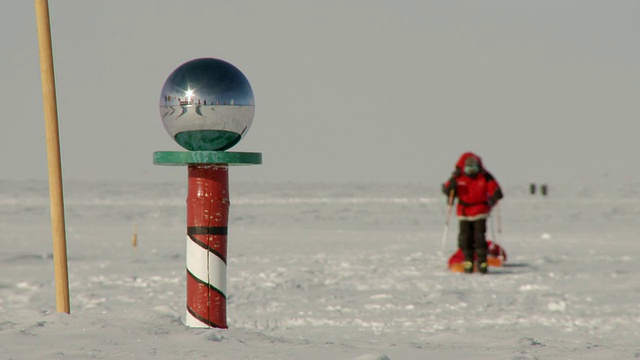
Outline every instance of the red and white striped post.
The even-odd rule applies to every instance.
[[[263,156],[259,153],[246,153],[215,151],[190,151],[186,152],[154,152],[154,165],[188,165],[187,220],[186,257],[186,284],[187,292],[185,325],[197,328],[227,328],[226,308],[227,286],[226,288],[228,218],[230,203],[228,180],[229,165],[242,165],[261,164]]]
[[[262,155],[258,153],[242,153],[225,151],[238,143],[248,130],[253,120],[254,110],[254,96],[249,82],[239,69],[221,59],[203,58],[184,63],[171,73],[165,83],[161,92],[159,108],[163,124],[169,134],[179,145],[188,150],[179,152],[169,151],[154,153],[154,165],[179,165],[188,166],[186,273],[186,283],[187,293],[185,325],[192,327],[206,327],[227,328],[226,309],[227,239],[229,206],[228,171],[229,165],[262,164]]]
[[[228,213],[230,204],[228,186],[228,165],[189,165],[188,170],[187,222],[187,249],[186,253],[187,273],[187,312],[185,324],[191,327],[206,327],[227,328],[226,315],[226,273]]]

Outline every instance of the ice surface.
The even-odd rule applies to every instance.
[[[636,271],[639,258],[640,185],[582,184],[550,187],[549,196],[529,195],[527,184],[507,186],[500,210],[501,234],[494,214],[488,235],[505,247],[510,259],[504,268],[492,268],[489,276],[450,273],[443,257],[454,251],[457,223],[452,221],[445,254],[439,255],[446,205],[437,185],[411,184],[299,184],[231,183],[228,268],[228,330],[187,328],[182,325],[185,302],[185,217],[186,183],[65,182],[65,199],[71,314],[56,314],[47,183],[35,181],[0,181],[0,358],[15,359],[209,358],[214,359],[356,359],[360,360],[433,359],[626,359],[640,357],[640,285]],[[138,247],[132,248],[133,229],[137,229]]]

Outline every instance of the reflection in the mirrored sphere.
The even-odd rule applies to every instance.
[[[201,58],[184,63],[170,74],[162,89],[159,107],[162,120],[166,130],[175,141],[187,150],[198,151],[220,151],[229,149],[239,142],[249,129],[253,121],[255,105],[252,88],[243,73],[234,66],[222,60],[210,58]]]

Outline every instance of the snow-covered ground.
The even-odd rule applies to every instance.
[[[505,186],[506,197],[500,207],[501,233],[496,215],[487,234],[505,248],[509,257],[506,267],[492,269],[489,275],[449,273],[444,257],[454,251],[457,223],[452,220],[445,255],[440,254],[446,206],[437,184],[294,184],[232,183],[228,259],[228,330],[187,328],[181,323],[185,310],[185,226],[186,174],[184,183],[65,182],[65,199],[71,314],[56,313],[47,183],[43,181],[0,181],[0,359],[198,359],[354,359],[358,360],[441,359],[640,359],[640,283],[637,271],[640,260],[640,185],[630,183],[551,185],[548,196],[530,195],[528,184]],[[138,237],[138,248],[131,246],[134,230]]]

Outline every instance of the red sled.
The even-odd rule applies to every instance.
[[[507,259],[507,255],[503,248],[500,245],[489,240],[487,240],[488,250],[487,262],[488,266],[493,267],[501,267],[505,263]],[[463,266],[464,258],[463,252],[459,249],[451,255],[448,261],[448,266],[451,271],[456,272],[463,272],[464,270]],[[475,261],[475,254],[474,259]]]

